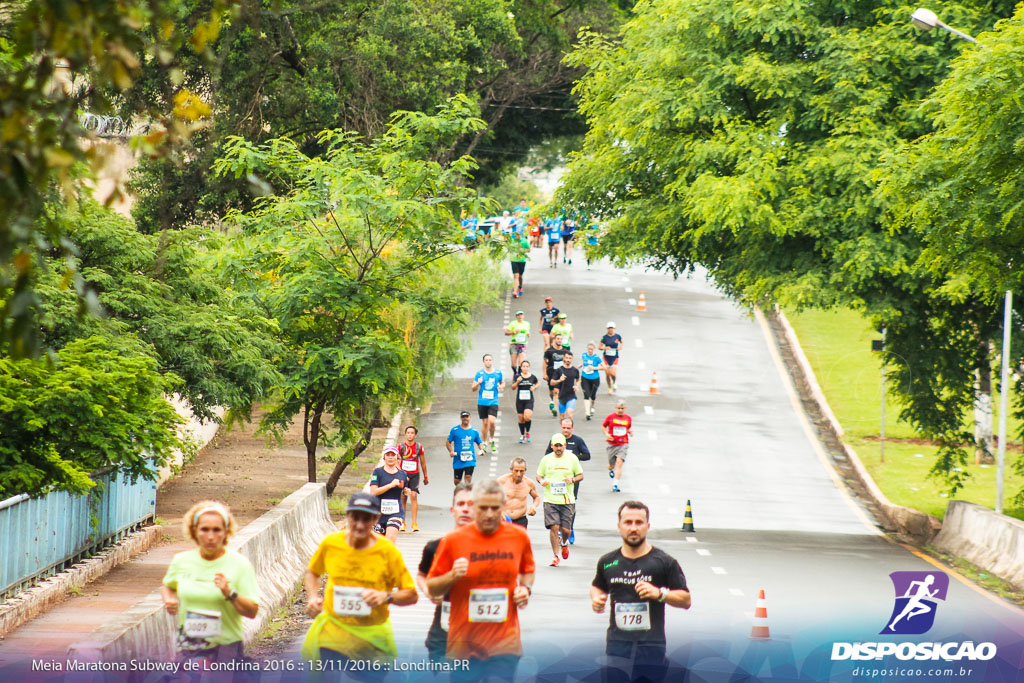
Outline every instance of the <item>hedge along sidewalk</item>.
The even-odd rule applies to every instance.
[[[930,514],[942,520],[949,500],[944,482],[927,476],[938,448],[922,440],[910,425],[897,419],[901,408],[891,395],[886,395],[886,419],[885,464],[880,461],[881,356],[871,351],[871,340],[880,336],[860,314],[852,310],[810,311],[787,316],[826,399],[843,431],[843,441],[855,450],[866,469],[881,490],[892,502]],[[955,497],[990,508],[995,505],[995,466],[974,466],[970,457],[967,469],[971,476]],[[1009,465],[1019,452],[1011,441],[1008,448],[1005,487],[1007,501],[1024,485],[1024,477],[1015,473]],[[1024,519],[1024,509],[1006,509],[1007,515]],[[1011,435],[1020,427],[1019,422],[1011,418],[1009,428]],[[993,398],[994,409],[998,409],[998,393]]]

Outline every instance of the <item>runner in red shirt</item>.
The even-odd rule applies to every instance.
[[[401,469],[406,472],[409,481],[403,491],[408,503],[404,509],[411,512],[411,529],[414,533],[419,531],[418,522],[418,496],[421,470],[424,485],[429,485],[429,480],[425,460],[425,453],[423,447],[415,441],[419,431],[415,426],[409,425],[405,430],[405,441],[399,446],[400,462]],[[407,527],[403,516],[403,531]]]
[[[628,452],[629,439],[633,434],[631,417],[625,413],[625,401],[618,401],[614,413],[607,416],[602,424],[602,428],[608,444],[607,449],[609,473],[609,477],[613,478],[612,491],[617,493],[621,490],[619,486],[622,468]]]
[[[469,659],[469,668],[452,671],[452,681],[513,680],[522,651],[518,611],[527,605],[532,589],[535,567],[530,541],[525,528],[503,521],[504,489],[497,481],[489,480],[474,484],[473,495],[475,523],[455,530],[442,538],[428,575],[427,585],[432,597],[449,594],[451,605],[447,657],[454,660]]]

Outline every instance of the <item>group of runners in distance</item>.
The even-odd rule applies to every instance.
[[[518,612],[533,600],[538,562],[527,531],[530,518],[541,513],[552,555],[548,566],[558,567],[569,559],[584,463],[592,459],[590,447],[574,430],[577,402],[582,393],[585,420],[594,418],[603,372],[608,394],[616,394],[623,340],[609,320],[604,335],[579,349],[571,321],[548,296],[539,310],[539,331],[544,345],[539,378],[526,356],[532,327],[521,309],[505,329],[513,372],[509,379],[495,365],[493,354],[485,354],[470,387],[476,393],[478,430],[470,410],[463,410],[443,442],[453,465],[452,531],[425,544],[414,577],[396,546],[400,531],[419,532],[418,503],[419,486],[429,484],[425,451],[415,425],[405,427],[399,444],[384,446],[381,465],[373,470],[366,490],[353,494],[347,502],[345,529],[324,537],[309,562],[304,581],[307,614],[314,619],[302,643],[302,658],[329,676],[374,681],[384,678],[397,654],[390,609],[413,604],[423,595],[436,606],[424,641],[431,661],[456,681],[513,680],[523,651]],[[651,512],[641,500],[626,500],[618,507],[617,526],[622,544],[599,558],[590,588],[591,610],[609,615],[602,671],[606,680],[663,680],[666,675],[665,605],[689,609],[691,597],[678,561],[647,542]],[[186,513],[182,527],[198,548],[176,556],[162,583],[165,608],[178,619],[180,656],[218,661],[242,659],[242,619],[255,617],[259,608],[253,565],[225,547],[236,526],[230,511],[220,503],[203,500]],[[497,452],[496,423],[503,397],[515,404],[521,444],[531,444],[536,395],[543,382],[558,429],[547,429],[543,454],[531,478],[526,457],[511,457],[508,472],[496,479],[473,479],[478,459]],[[634,427],[623,400],[602,421],[611,491],[618,493]],[[558,234],[566,246],[565,263],[571,263],[575,223],[559,220]],[[520,207],[499,229],[525,222],[528,209]],[[513,296],[522,297],[522,269],[514,268]],[[542,579],[535,589],[543,595]]]

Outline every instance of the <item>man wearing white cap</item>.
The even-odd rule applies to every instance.
[[[566,451],[566,440],[562,433],[558,433],[551,437],[550,442],[553,451],[542,459],[538,465],[536,483],[544,488],[544,523],[549,530],[551,546],[553,551],[551,566],[559,566],[561,560],[569,557],[569,537],[571,533],[575,514],[575,501],[574,484],[584,478],[583,471],[578,458],[570,452]]]
[[[612,394],[617,392],[617,368],[621,354],[623,343],[622,337],[616,331],[616,327],[614,321],[609,321],[606,326],[607,330],[600,342],[599,349],[603,352],[608,393]]]

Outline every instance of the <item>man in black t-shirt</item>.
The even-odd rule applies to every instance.
[[[563,365],[555,367],[551,375],[550,384],[556,386],[558,393],[558,415],[560,419],[572,418],[577,401],[577,390],[580,380],[580,370],[572,365],[573,355],[570,351],[566,351],[563,357]]]
[[[441,599],[430,598],[436,605],[434,617],[428,632],[425,643],[430,661],[440,661],[444,659],[447,647],[447,636],[450,613],[450,603],[447,595]],[[473,512],[472,484],[464,481],[455,486],[451,511],[456,529],[476,521]],[[430,596],[425,583],[441,539],[437,538],[427,542],[423,549],[421,560],[415,580],[421,592]]]
[[[691,597],[681,567],[674,558],[648,543],[646,537],[650,527],[648,506],[639,501],[627,501],[620,506],[618,513],[618,529],[623,542],[621,548],[600,557],[591,589],[592,606],[595,612],[603,613],[611,601],[610,620],[606,642],[607,668],[624,670],[630,681],[662,681],[667,673],[665,626],[665,605],[686,609],[691,606]]]
[[[548,383],[550,400],[549,407],[553,416],[557,415],[554,400],[556,394],[557,386],[552,383],[552,375],[556,368],[562,364],[565,354],[570,351],[562,345],[562,340],[561,335],[555,335],[551,340],[551,346],[546,349],[544,353],[544,366],[543,379]]]

